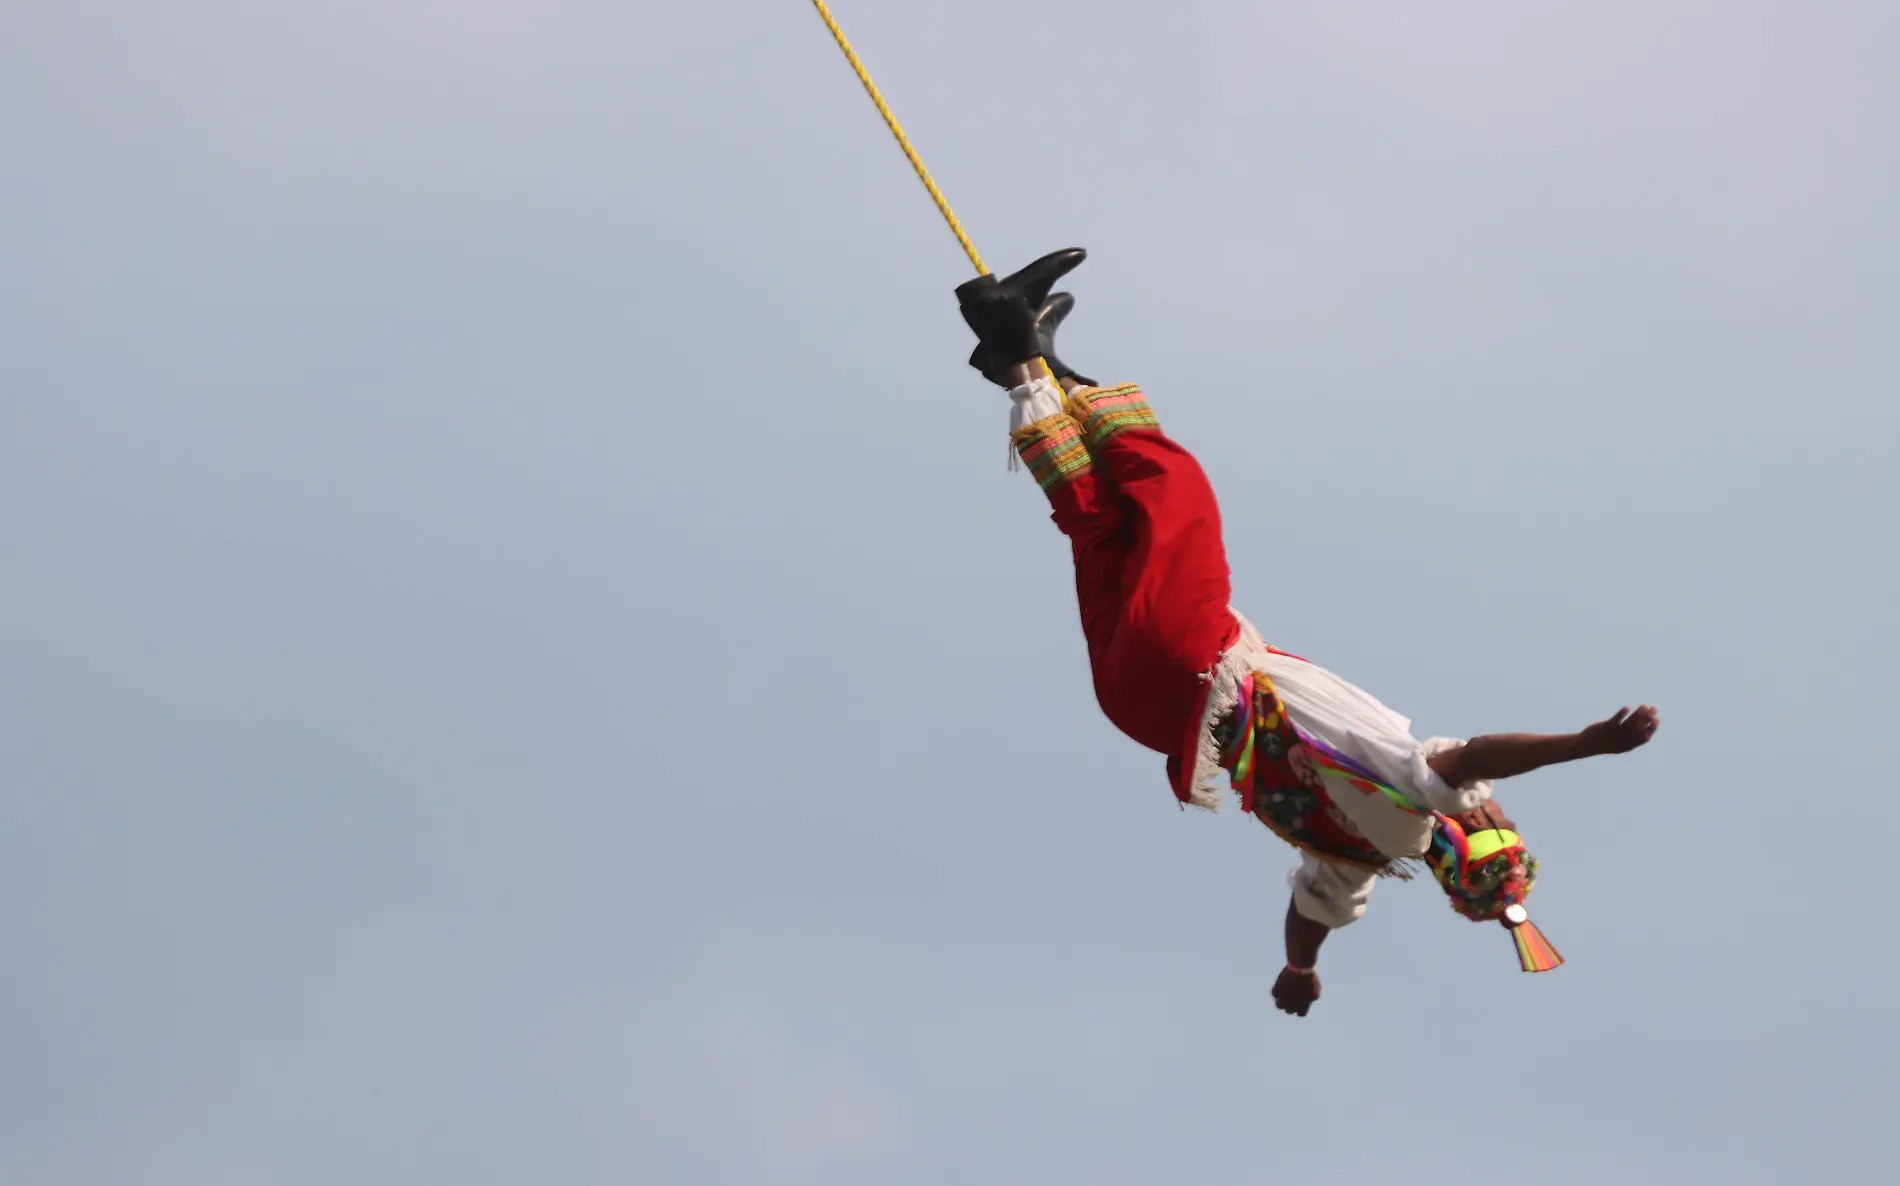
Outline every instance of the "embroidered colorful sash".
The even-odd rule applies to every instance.
[[[1269,677],[1257,672],[1243,683],[1241,694],[1223,736],[1222,761],[1246,810],[1294,847],[1334,861],[1403,878],[1405,857],[1396,857],[1379,851],[1337,806],[1341,796],[1379,794],[1410,815],[1424,814],[1413,802],[1368,769],[1302,729],[1289,716]]]

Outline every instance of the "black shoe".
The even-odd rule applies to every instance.
[[[1070,293],[1054,293],[1040,307],[1037,320],[1037,331],[1042,357],[1056,379],[1071,378],[1088,387],[1096,386],[1095,381],[1066,366],[1055,354],[1055,334],[1062,322],[1074,308],[1075,299]]]
[[[1049,253],[1004,279],[1000,285],[1007,294],[1022,296],[1032,309],[1043,307],[1055,282],[1085,261],[1088,252],[1080,247]]]
[[[1072,248],[1049,253],[1000,281],[982,276],[957,287],[960,302],[969,293],[992,286],[1008,297],[1021,296],[1032,309],[1041,308],[1055,282],[1081,264],[1087,257],[1086,249]]]
[[[1036,319],[1036,331],[1040,356],[1047,365],[1055,379],[1072,378],[1083,385],[1092,387],[1096,385],[1093,380],[1079,374],[1062,362],[1054,353],[1054,336],[1060,325],[1074,307],[1075,299],[1070,293],[1054,293],[1041,303]],[[979,345],[969,360],[971,366],[983,373],[986,378],[1000,386],[1007,388],[1012,387],[1001,368],[994,366],[987,347]]]
[[[1086,249],[1072,248],[1049,253],[1007,277],[999,280],[991,276],[980,277],[957,287],[959,303],[965,306],[966,321],[973,301],[992,301],[1002,299],[1021,298],[1030,310],[1041,310],[1054,283],[1083,262],[1087,256]],[[972,354],[970,364],[995,382],[998,368],[988,363],[989,350],[980,344]]]

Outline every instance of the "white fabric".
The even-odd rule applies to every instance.
[[[1058,385],[1045,376],[1038,376],[1026,384],[1012,389],[1009,393],[1012,403],[1010,419],[1011,434],[1042,419],[1059,414],[1064,410],[1064,396]]]
[[[1194,764],[1188,782],[1188,803],[1212,811],[1218,811],[1223,795],[1222,787],[1230,785],[1230,776],[1221,764],[1221,748],[1218,735],[1220,725],[1239,703],[1241,685],[1253,673],[1264,668],[1270,655],[1259,633],[1246,618],[1230,606],[1229,610],[1240,627],[1238,638],[1219,657],[1211,669],[1201,676],[1204,690],[1196,753],[1184,756]]]
[[[1294,721],[1305,731],[1357,761],[1421,806],[1449,814],[1469,810],[1492,797],[1492,785],[1487,780],[1464,787],[1452,787],[1427,764],[1432,755],[1462,746],[1463,740],[1437,737],[1421,742],[1413,736],[1411,721],[1326,668],[1290,656],[1268,653],[1262,664]],[[1378,877],[1371,871],[1335,864],[1304,853],[1301,864],[1287,876],[1297,911],[1305,917],[1335,930],[1363,917]],[[1396,857],[1421,855],[1430,844],[1430,819],[1403,811],[1382,795],[1337,797],[1334,804],[1377,849]],[[1243,618],[1243,636],[1252,631]]]
[[[1304,917],[1332,929],[1344,928],[1364,916],[1378,876],[1366,870],[1325,862],[1309,854],[1303,854],[1302,864],[1288,873],[1287,880],[1293,894],[1295,909]]]
[[[1435,737],[1422,742],[1413,736],[1411,721],[1328,669],[1290,656],[1268,653],[1264,666],[1297,725],[1365,766],[1420,805],[1448,814],[1471,810],[1492,797],[1493,787],[1488,780],[1455,789],[1427,765],[1431,756],[1463,746],[1463,739]]]

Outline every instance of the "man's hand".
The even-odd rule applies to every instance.
[[[1320,982],[1315,972],[1298,972],[1289,967],[1284,969],[1276,981],[1272,991],[1275,1004],[1281,1011],[1294,1015],[1304,1017],[1320,996]]]
[[[1660,718],[1656,707],[1645,705],[1631,712],[1626,706],[1611,717],[1586,727],[1578,736],[1585,753],[1593,755],[1606,755],[1627,753],[1649,742],[1659,728]]]

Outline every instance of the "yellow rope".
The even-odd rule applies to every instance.
[[[815,7],[918,176],[979,275],[990,275],[989,270],[882,95],[862,61],[849,42],[825,0],[812,0]],[[1053,371],[1043,359],[1037,358],[1034,369],[1053,382]],[[1011,461],[1014,468],[1015,455],[1012,451]]]
[[[989,275],[989,270],[902,128],[824,0],[812,0],[816,8],[862,84],[979,275]]]

